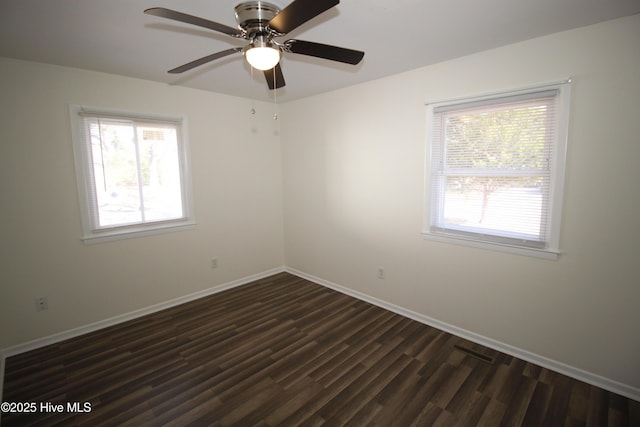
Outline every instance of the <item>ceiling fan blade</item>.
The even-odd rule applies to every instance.
[[[364,52],[340,47],[305,41],[292,39],[285,42],[286,50],[293,53],[311,56],[354,65],[358,64],[364,58]]]
[[[238,29],[205,19],[180,12],[160,7],[155,7],[144,10],[144,13],[190,24],[202,27],[223,33],[235,37],[242,37],[242,32]]]
[[[273,18],[268,23],[269,28],[283,35],[293,30],[299,26],[329,9],[339,4],[339,0],[295,0],[282,10]]]
[[[241,52],[243,49],[238,47],[229,49],[206,56],[183,65],[168,71],[169,73],[174,74],[178,74],[192,69],[196,67],[207,63],[212,61],[232,54],[237,52]]]
[[[265,70],[264,73],[266,80],[270,90],[280,88],[285,86],[285,82],[281,67],[279,62],[275,67],[269,70]],[[275,74],[275,88],[274,85],[274,72]]]

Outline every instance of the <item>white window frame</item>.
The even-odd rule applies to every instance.
[[[571,78],[562,81],[512,90],[462,98],[458,98],[428,103],[426,116],[427,130],[425,173],[425,205],[422,235],[424,239],[504,252],[555,260],[560,255],[560,229],[561,223],[568,133],[571,91]],[[432,149],[434,145],[432,130],[434,125],[434,113],[436,109],[449,108],[455,109],[459,105],[469,106],[475,103],[482,104],[489,100],[498,100],[509,97],[526,96],[547,91],[557,91],[556,100],[556,138],[552,147],[550,167],[550,191],[547,211],[548,219],[544,242],[540,248],[525,244],[520,245],[512,239],[502,240],[496,236],[485,238],[480,234],[448,231],[439,226],[439,208],[435,199],[434,174],[439,173],[433,165],[435,154]]]
[[[83,233],[82,240],[87,244],[144,236],[193,228],[195,224],[192,193],[186,118],[137,113],[125,111],[76,105],[72,104],[69,108],[73,149]],[[175,127],[178,139],[178,149],[182,203],[182,217],[176,219],[145,222],[120,226],[104,227],[99,226],[97,215],[98,211],[96,189],[94,179],[91,146],[85,139],[84,121],[83,116],[130,120],[139,123],[157,123]]]

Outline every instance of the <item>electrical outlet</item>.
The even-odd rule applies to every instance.
[[[48,308],[48,302],[46,297],[36,297],[35,299],[36,311],[40,311],[47,310]]]
[[[384,267],[378,267],[377,272],[378,270],[378,278],[380,279],[384,279],[385,277],[385,272]]]
[[[210,263],[211,269],[216,269],[218,266],[218,262],[217,258],[211,258]]]

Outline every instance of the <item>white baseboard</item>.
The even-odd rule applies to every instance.
[[[315,283],[380,307],[411,319],[484,346],[518,358],[595,386],[640,402],[640,389],[602,376],[585,371],[580,369],[492,339],[438,320],[387,302],[292,268],[286,267],[287,272]]]
[[[137,310],[66,331],[0,350],[0,402],[2,400],[5,360],[8,357],[39,348],[147,315],[191,301],[243,285],[285,271],[315,283],[364,301],[433,327],[460,337],[532,363],[640,402],[640,389],[565,364],[454,326],[421,314],[370,296],[295,269],[283,266],[239,279],[165,302]]]
[[[5,361],[6,358],[72,338],[131,320],[185,303],[246,284],[285,271],[285,267],[280,267],[245,277],[223,284],[157,304],[103,320],[45,337],[36,339],[28,342],[0,350],[0,401],[2,401],[2,397]]]

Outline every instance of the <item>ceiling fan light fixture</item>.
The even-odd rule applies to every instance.
[[[280,59],[281,54],[280,49],[274,46],[272,42],[263,35],[258,35],[246,49],[244,53],[247,61],[253,68],[264,71],[269,70],[276,66]]]
[[[245,56],[249,64],[254,68],[260,70],[269,70],[276,66],[280,59],[280,51],[276,48],[264,46],[250,47],[245,53]]]

